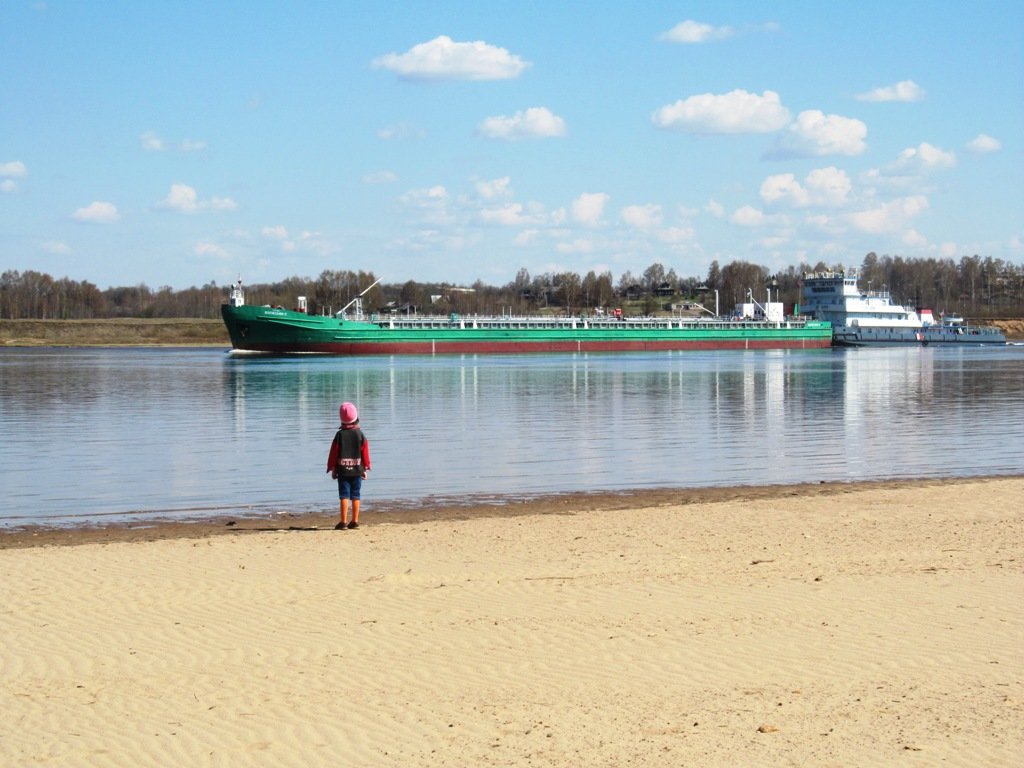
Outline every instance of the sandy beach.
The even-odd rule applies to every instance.
[[[371,499],[359,531],[334,532],[327,516],[267,525],[259,520],[97,531],[0,533],[0,765],[123,766],[521,766],[866,766],[1018,766],[1024,756],[1024,477],[570,497],[503,508],[437,510],[375,515]]]

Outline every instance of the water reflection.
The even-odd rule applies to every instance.
[[[469,494],[526,495],[561,491],[1011,473],[1024,467],[1024,424],[1008,416],[1024,406],[1024,347],[967,350],[911,349],[376,358],[232,357],[211,350],[0,350],[0,424],[7,438],[0,449],[0,470],[5,490],[0,506],[0,525],[31,518],[126,513],[186,515],[208,510],[332,509],[334,489],[324,470],[327,447],[337,425],[337,406],[343,399],[358,402],[376,467],[366,488],[369,499],[437,500]]]

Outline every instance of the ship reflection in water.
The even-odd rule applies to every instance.
[[[661,352],[657,353],[364,357],[234,357],[215,350],[1,350],[0,359],[1,480],[0,525],[82,522],[123,518],[180,517],[333,510],[335,491],[323,468],[341,400],[354,400],[371,443],[374,467],[366,486],[367,510],[390,501],[454,504],[468,497],[518,497],[561,492],[1019,473],[1024,465],[1024,421],[1007,415],[1024,412],[1024,346],[956,348],[908,347],[849,350]]]

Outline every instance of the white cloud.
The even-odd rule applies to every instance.
[[[206,148],[208,142],[186,139],[176,144],[169,143],[152,131],[147,131],[140,135],[140,145],[143,150],[153,152],[165,152],[174,150],[185,153],[195,152],[200,151]]]
[[[512,116],[495,116],[486,118],[478,128],[478,133],[484,137],[514,141],[523,139],[557,137],[564,136],[566,132],[565,120],[543,107],[533,107],[516,113]]]
[[[214,197],[207,201],[200,201],[195,189],[188,185],[182,184],[172,184],[169,192],[166,198],[156,204],[156,208],[187,214],[192,214],[205,209],[220,211],[228,211],[237,209],[237,203],[229,198]]]
[[[68,244],[62,241],[46,241],[40,244],[40,248],[45,252],[57,255],[69,255],[73,252]]]
[[[545,209],[544,205],[538,202],[530,202],[524,205],[520,203],[509,203],[480,209],[476,214],[477,218],[484,223],[513,227],[548,227],[557,226],[564,218],[564,209],[556,209],[550,212]]]
[[[657,235],[658,240],[667,244],[678,244],[692,240],[695,236],[695,230],[691,227],[669,227],[664,229],[658,230]]]
[[[1019,235],[1011,235],[1003,244],[1009,249],[1010,253],[1014,254],[1016,258],[1024,258],[1024,239]]]
[[[284,225],[278,224],[262,227],[259,231],[259,237],[266,243],[272,244],[285,253],[300,251],[307,253],[311,252],[323,257],[331,256],[337,253],[338,247],[332,242],[323,240],[319,232],[305,230],[294,236]],[[244,241],[246,250],[253,248],[252,236],[245,231],[236,233],[237,237]],[[204,243],[204,247],[210,247],[210,254],[216,255],[214,249],[216,244]],[[273,246],[257,243],[256,247],[265,251]]]
[[[922,235],[914,229],[909,229],[901,235],[901,240],[907,247],[923,248],[928,245],[928,240]]]
[[[776,250],[788,245],[792,241],[789,235],[779,235],[777,236],[763,237],[757,240],[757,243],[759,247],[765,250]]]
[[[278,240],[286,240],[288,237],[287,229],[282,225],[275,225],[261,228],[261,234],[264,238]]]
[[[917,148],[908,148],[901,154],[901,158],[910,161],[915,161],[926,169],[936,168],[940,169],[953,167],[956,163],[956,157],[954,153],[944,151],[923,141]]]
[[[0,164],[0,193],[13,193],[17,191],[18,187],[16,180],[28,176],[28,171],[26,165],[20,161],[12,161],[6,163]]]
[[[443,185],[436,185],[432,187],[412,189],[400,196],[399,202],[411,209],[428,224],[433,227],[450,226],[455,225],[455,218],[449,211],[450,195]]]
[[[781,103],[779,96],[776,92],[767,90],[760,95],[742,90],[736,90],[720,95],[707,93],[693,96],[662,107],[651,116],[654,125],[661,128],[681,130],[688,133],[708,134],[768,133],[779,130],[787,124],[790,118],[789,112]]]
[[[925,99],[926,92],[912,80],[905,80],[893,85],[881,87],[859,94],[855,97],[857,100],[869,102],[914,102]]]
[[[833,166],[814,170],[809,173],[802,184],[790,173],[774,175],[765,179],[760,188],[760,195],[763,201],[769,204],[784,202],[796,208],[814,206],[840,207],[847,203],[853,185],[845,172]]]
[[[154,133],[147,130],[140,137],[140,145],[143,150],[155,152],[162,152],[167,150],[167,146],[165,141]]]
[[[228,254],[226,250],[218,244],[207,242],[199,242],[194,248],[195,255],[203,257],[209,257],[221,259],[227,258]]]
[[[236,202],[230,198],[215,197],[211,198],[209,202],[203,204],[216,211],[230,211],[237,210],[238,206]]]
[[[480,221],[507,226],[523,226],[536,223],[535,218],[524,215],[524,206],[519,203],[510,203],[500,207],[483,209],[479,213]]]
[[[763,181],[760,188],[760,196],[766,203],[770,204],[785,200],[795,207],[802,207],[809,204],[809,196],[792,173],[787,173],[770,176]]]
[[[806,185],[812,201],[816,204],[826,206],[841,206],[847,204],[852,187],[852,183],[846,172],[833,166],[812,170],[806,178]]]
[[[410,123],[404,122],[382,128],[377,131],[377,137],[383,140],[401,140],[422,138],[426,135],[425,131]]]
[[[477,193],[482,199],[489,200],[499,199],[511,196],[512,192],[510,181],[510,177],[506,176],[498,179],[480,181],[476,182],[475,186]]]
[[[13,161],[0,164],[0,177],[9,178],[25,178],[28,174],[27,166],[22,161]]]
[[[593,226],[600,223],[604,208],[610,197],[604,193],[583,193],[571,203],[571,212],[573,220],[581,224]]]
[[[689,44],[706,42],[712,40],[724,39],[734,35],[735,31],[730,26],[715,27],[709,24],[692,20],[687,20],[678,24],[662,35],[661,39],[671,42]]]
[[[662,210],[661,206],[653,204],[646,204],[642,205],[633,205],[623,208],[620,215],[623,221],[627,224],[637,229],[646,230],[652,229],[661,225],[663,216]]]
[[[797,118],[779,138],[769,156],[774,158],[811,157],[834,155],[858,155],[864,152],[866,148],[865,138],[867,134],[867,126],[862,121],[833,114],[828,116],[817,110],[809,110],[800,113]]]
[[[982,133],[966,144],[966,148],[969,152],[978,153],[990,153],[999,151],[1002,147],[1001,142],[994,138],[986,134]]]
[[[106,224],[119,220],[119,214],[115,205],[108,202],[96,201],[87,206],[76,210],[72,213],[72,218],[80,222]]]
[[[471,243],[462,235],[443,232],[435,229],[424,229],[417,230],[407,237],[397,238],[391,242],[391,247],[401,250],[408,250],[416,252],[422,252],[442,250],[449,252],[457,252],[462,251]]]
[[[362,178],[363,183],[370,185],[376,185],[392,183],[396,181],[398,177],[393,171],[383,170],[364,174]]]
[[[924,142],[917,147],[908,148],[903,150],[894,162],[878,173],[883,177],[897,177],[918,176],[933,170],[939,170],[951,168],[956,165],[956,157],[954,153],[946,151]]]
[[[587,254],[592,253],[595,249],[595,245],[592,240],[579,238],[570,242],[556,244],[556,251],[565,254]]]
[[[713,199],[710,199],[704,209],[715,218],[722,218],[725,214],[725,209],[724,205]]]
[[[449,195],[445,187],[441,185],[436,185],[432,187],[426,188],[412,189],[401,196],[401,202],[415,206],[430,207],[447,202]]]
[[[804,223],[828,233],[832,236],[839,236],[846,228],[844,224],[838,220],[824,214],[815,214],[804,219]]]
[[[906,229],[909,223],[914,217],[928,209],[928,199],[923,196],[911,196],[893,200],[882,204],[874,208],[850,214],[849,219],[853,226],[863,232],[874,234],[890,232],[896,232]]]
[[[877,192],[877,187],[883,186],[893,188],[906,185],[906,179],[896,179],[884,176],[881,170],[876,168],[872,168],[865,171],[860,174],[860,182],[869,195],[875,195]]]
[[[746,227],[757,227],[767,223],[767,218],[762,211],[751,206],[747,205],[740,208],[735,211],[730,218],[732,222],[738,225]]]
[[[442,35],[428,42],[417,44],[403,54],[390,53],[373,60],[372,67],[392,70],[404,79],[417,80],[488,80],[511,79],[518,77],[530,64],[507,50],[481,41],[469,42],[455,42],[450,37]]]
[[[166,198],[158,204],[158,207],[185,213],[195,213],[198,209],[198,197],[195,189],[187,185],[181,184],[172,184],[170,191]]]

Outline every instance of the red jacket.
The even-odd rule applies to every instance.
[[[338,440],[334,439],[332,442],[327,462],[327,472],[331,472],[337,468],[339,456],[338,455],[340,448]],[[364,471],[368,471],[371,469],[369,443],[364,434],[361,452],[361,458]]]

